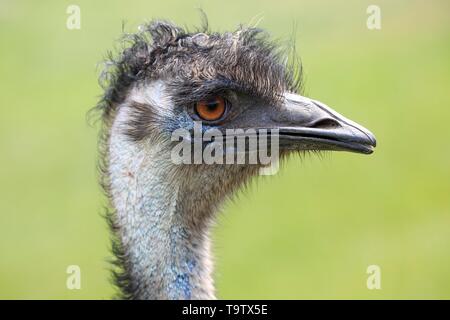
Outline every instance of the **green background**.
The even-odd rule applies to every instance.
[[[371,156],[342,153],[294,157],[284,164],[278,175],[257,179],[250,189],[226,207],[214,232],[215,274],[219,298],[450,298],[450,135],[449,131],[450,103],[450,1],[335,1],[215,1],[90,1],[86,0],[56,1],[0,0],[0,298],[108,299],[114,291],[108,280],[108,230],[100,214],[105,201],[96,182],[96,147],[97,129],[86,124],[86,113],[96,102],[101,90],[97,82],[99,70],[96,66],[120,36],[123,20],[127,31],[134,31],[140,23],[153,18],[166,18],[182,25],[194,26],[200,23],[199,7],[206,10],[213,30],[229,30],[262,16],[259,26],[268,30],[276,38],[290,38],[295,26],[297,44],[306,72],[306,94],[324,102],[374,132],[378,140],[377,151]],[[382,15],[382,30],[370,30],[366,27],[367,7],[371,4],[380,5]],[[81,290],[67,290],[66,285],[66,267],[73,264],[81,266]],[[373,264],[381,266],[382,290],[368,290],[366,268]],[[81,7],[81,30],[68,30],[66,9],[70,3]]]

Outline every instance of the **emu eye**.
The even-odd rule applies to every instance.
[[[217,120],[221,118],[225,112],[226,108],[226,104],[225,99],[219,96],[214,97],[214,98],[197,102],[195,106],[195,110],[199,117],[207,121],[213,121]]]

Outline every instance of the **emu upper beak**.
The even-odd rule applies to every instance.
[[[324,150],[347,151],[366,154],[371,154],[376,144],[376,140],[374,136],[370,131],[341,115],[322,103],[296,94],[288,93],[285,96],[285,102],[281,111],[271,113],[272,121],[276,123],[279,130],[279,138],[280,148],[296,150]]]

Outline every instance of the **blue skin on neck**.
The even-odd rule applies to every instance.
[[[170,268],[170,274],[174,277],[174,281],[169,284],[169,290],[168,294],[170,299],[191,299],[192,291],[192,287],[190,281],[190,277],[195,267],[196,263],[194,260],[187,260],[185,263],[185,268],[188,270],[185,272],[178,270],[177,266],[173,265]]]
[[[170,245],[169,250],[172,260],[168,267],[167,274],[169,281],[167,291],[168,299],[192,299],[192,279],[198,272],[199,264],[197,255],[190,249],[185,246],[188,236],[188,231],[184,226],[176,225],[172,225],[170,232]],[[187,130],[190,130],[194,128],[194,121],[186,111],[181,112],[175,117],[171,119],[164,124],[164,129],[168,134],[171,133],[177,129],[183,128]],[[202,126],[202,130],[203,132],[210,128],[210,126]],[[179,212],[175,214],[180,214]]]
[[[184,258],[176,264],[174,260],[169,268],[170,279],[174,279],[168,284],[168,295],[170,299],[191,299],[192,293],[192,285],[190,280],[197,263],[193,252],[179,247],[179,242],[186,239],[187,230],[183,227],[178,227],[174,226],[171,231],[170,236],[170,251],[173,257],[180,256]]]

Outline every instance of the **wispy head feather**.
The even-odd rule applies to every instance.
[[[117,56],[109,53],[101,79],[105,92],[97,108],[101,110],[104,116],[108,116],[125,98],[133,83],[159,79],[164,79],[169,85],[194,91],[206,83],[220,80],[223,83],[232,83],[235,89],[273,101],[279,100],[285,91],[298,92],[301,87],[301,66],[292,52],[295,46],[287,47],[269,39],[269,35],[260,28],[240,26],[233,32],[217,33],[209,32],[206,15],[201,29],[191,32],[166,21],[153,21],[141,26],[138,33],[124,35],[120,52]]]

